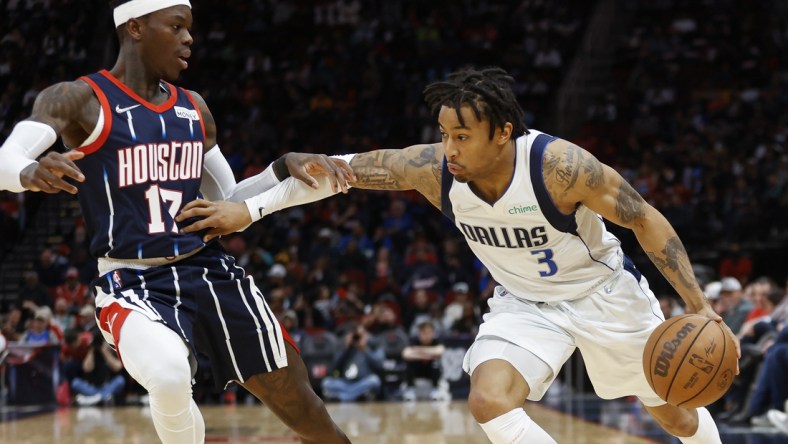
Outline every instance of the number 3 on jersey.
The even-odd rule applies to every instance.
[[[174,219],[182,203],[182,192],[165,188],[161,188],[157,185],[152,185],[145,193],[145,197],[148,203],[150,215],[149,234],[163,233],[165,230],[165,224],[162,215],[162,211],[161,207],[164,202],[169,202],[168,211],[172,219]],[[177,233],[178,229],[174,222],[171,231]]]
[[[552,260],[553,256],[553,249],[544,249],[540,250],[530,251],[532,255],[542,256],[537,258],[539,264],[544,264],[548,267],[548,271],[539,271],[539,275],[542,277],[546,277],[554,275],[558,270],[557,264]]]

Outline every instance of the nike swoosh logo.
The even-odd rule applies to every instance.
[[[109,328],[109,332],[114,332],[112,331],[114,324],[114,323],[118,315],[118,313],[114,313],[111,319],[108,319],[106,322]]]
[[[119,107],[119,105],[116,105],[115,111],[119,114],[122,114],[135,108],[140,106],[140,104],[136,104],[138,105],[133,105],[128,107],[122,108]]]
[[[480,207],[480,205],[472,205],[470,206],[458,206],[457,209],[458,212],[463,213],[471,211],[476,209]]]

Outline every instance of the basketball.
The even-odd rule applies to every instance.
[[[705,406],[722,397],[731,385],[736,374],[737,358],[735,344],[732,338],[726,335],[721,325],[706,317],[693,314],[688,314],[668,319],[658,326],[649,337],[644,350],[643,361],[644,371],[649,384],[658,395],[669,404],[682,407],[693,408]]]

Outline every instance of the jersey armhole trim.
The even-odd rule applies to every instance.
[[[453,181],[453,175],[449,172],[446,158],[444,155],[442,162],[441,187],[441,210],[443,214],[453,222],[455,222],[455,219],[451,202],[449,198],[449,194]]]
[[[99,135],[94,141],[86,145],[77,148],[75,149],[88,155],[93,153],[102,147],[108,138],[111,131],[113,121],[110,106],[105,94],[95,82],[87,76],[84,76],[79,78],[90,85],[99,101],[104,117],[103,126]],[[101,122],[97,121],[97,125]]]
[[[185,95],[194,107],[199,117],[200,125],[202,129],[203,139],[204,141],[206,137],[205,125],[204,122],[203,115],[200,108],[197,104],[192,95],[187,89],[183,89]]]

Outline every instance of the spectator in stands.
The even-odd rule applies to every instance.
[[[282,312],[279,318],[283,328],[287,331],[291,338],[295,341],[296,345],[300,345],[302,336],[305,334],[303,329],[300,328],[299,325],[298,317],[295,311],[291,309],[289,309]]]
[[[771,422],[768,418],[767,413],[769,409],[779,410],[783,408],[788,397],[788,380],[785,375],[788,370],[788,326],[782,328],[772,345],[767,348],[761,372],[757,380],[747,408],[742,414],[732,418],[732,423],[750,423],[757,426],[770,426]]]
[[[51,294],[47,287],[40,282],[38,272],[29,270],[23,273],[23,285],[20,291],[20,299],[22,306],[32,314],[37,308],[47,306],[51,308],[53,304]]]
[[[55,299],[62,299],[66,301],[68,306],[69,311],[75,311],[84,304],[85,299],[89,292],[89,286],[79,281],[79,272],[76,267],[70,266],[65,273],[65,282],[59,285],[55,288],[54,295]]]
[[[40,281],[48,288],[53,289],[62,283],[64,279],[64,272],[66,268],[66,263],[65,259],[58,255],[50,248],[44,248],[40,254],[39,261],[35,263],[34,267],[39,276]]]
[[[408,401],[416,400],[416,390],[415,379],[420,378],[429,380],[431,385],[430,398],[434,400],[447,399],[447,384],[440,384],[442,375],[441,358],[446,349],[436,337],[434,327],[430,321],[423,321],[418,326],[418,336],[412,340],[411,345],[402,350],[402,357],[406,362],[406,388],[403,394],[403,398]]]
[[[435,331],[442,332],[442,327],[440,319],[433,319],[433,305],[435,302],[435,296],[424,289],[416,289],[411,296],[412,300],[405,305],[405,314],[404,325],[410,337],[414,337],[418,335],[418,325],[425,321],[435,322]]]
[[[723,319],[734,334],[738,334],[748,314],[753,308],[752,302],[747,299],[743,298],[741,283],[734,277],[726,277],[721,280],[720,297],[725,308]]]
[[[76,393],[76,402],[81,406],[95,405],[102,402],[108,403],[121,394],[126,384],[122,363],[110,346],[103,338],[99,331],[95,329],[92,341],[82,361],[80,370],[70,383],[71,391]]]
[[[720,290],[723,284],[719,281],[712,281],[705,285],[704,290],[704,296],[708,299],[714,310],[722,316],[725,314],[726,310],[724,305],[720,297]]]
[[[673,296],[667,295],[661,295],[658,299],[660,303],[660,308],[662,312],[665,319],[668,319],[679,314],[684,313],[677,301]]]
[[[451,336],[469,337],[470,338],[475,337],[478,332],[479,325],[481,324],[481,319],[478,306],[472,301],[468,300],[463,303],[461,316],[451,326],[448,331]]]
[[[748,283],[753,270],[753,265],[752,260],[748,255],[743,253],[739,243],[732,243],[724,255],[719,268],[719,275],[723,277],[735,277],[743,286]]]
[[[52,323],[56,325],[63,332],[76,326],[76,319],[74,314],[68,309],[70,308],[68,302],[63,298],[57,298],[55,302],[52,319]]]
[[[471,299],[469,293],[470,289],[468,284],[464,282],[457,282],[452,287],[451,293],[452,299],[444,309],[443,318],[443,326],[446,331],[450,330],[456,321],[457,321],[462,317],[465,303]]]
[[[33,345],[55,345],[60,343],[60,337],[56,329],[51,326],[51,310],[47,307],[42,307],[37,309],[33,318],[29,326],[21,336],[19,340],[20,342]]]
[[[82,363],[93,341],[93,332],[83,332],[73,328],[64,332],[63,341],[61,345],[61,351],[60,358],[62,375],[67,381],[71,381],[75,377],[81,372]]]
[[[12,306],[6,314],[2,317],[2,321],[0,324],[0,331],[7,341],[18,341],[25,329],[23,319],[23,312],[21,308]]]
[[[381,349],[371,349],[369,342],[370,336],[362,324],[348,330],[344,338],[344,349],[336,358],[327,377],[322,380],[322,388],[324,396],[329,399],[335,399],[345,402],[356,401],[362,399],[370,400],[376,398],[380,390],[382,382],[380,376],[382,372],[383,353]]]

